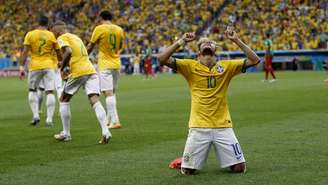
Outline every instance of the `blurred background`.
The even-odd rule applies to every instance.
[[[37,26],[37,17],[42,14],[49,17],[51,21],[62,20],[69,24],[72,33],[77,34],[87,44],[94,28],[98,23],[98,16],[101,10],[110,10],[115,17],[112,22],[122,27],[125,31],[126,37],[122,54],[122,73],[132,74],[135,62],[140,65],[141,73],[143,72],[143,58],[147,55],[152,55],[153,73],[171,72],[169,70],[158,65],[155,56],[165,48],[171,44],[185,32],[195,32],[200,36],[206,36],[216,41],[219,46],[217,59],[243,57],[238,47],[224,37],[224,31],[228,25],[233,26],[242,40],[263,57],[265,52],[265,44],[266,34],[270,34],[274,49],[273,67],[277,70],[313,70],[322,71],[327,69],[328,11],[328,0],[277,0],[273,1],[265,0],[149,0],[112,0],[108,1],[102,0],[60,0],[56,1],[46,0],[0,0],[0,60],[0,76],[9,76],[16,75],[18,65],[16,60],[20,57],[23,44],[24,35]],[[195,43],[191,43],[177,53],[175,57],[188,58],[197,58],[197,48]],[[249,70],[250,72],[263,71],[263,64]]]

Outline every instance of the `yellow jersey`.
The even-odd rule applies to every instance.
[[[237,60],[223,60],[219,61],[210,69],[206,66],[195,60],[189,59],[176,59],[176,63],[177,71],[184,76],[187,81],[188,82],[191,96],[191,110],[189,122],[189,128],[232,128],[232,122],[229,111],[227,101],[227,92],[228,86],[232,77],[242,72],[245,72],[245,59]]]
[[[121,63],[120,58],[120,54],[122,47],[123,49],[124,32],[122,28],[116,25],[112,24],[103,24],[96,27],[93,32],[90,42],[98,45],[98,64],[99,70],[114,69],[120,69]]]
[[[31,50],[31,62],[29,66],[29,71],[39,70],[44,69],[54,69],[53,64],[54,62],[52,56],[52,51],[55,49],[59,49],[56,39],[53,33],[47,30],[37,29],[34,30],[29,32],[28,32],[24,39],[24,45],[26,45],[30,46]]]
[[[139,56],[135,56],[133,59],[133,64],[140,64],[141,60],[141,57]]]
[[[71,58],[69,62],[70,72],[69,78],[76,78],[82,76],[96,73],[96,71],[89,59],[88,55],[87,50],[82,40],[77,36],[73,34],[69,33],[66,33],[58,37],[58,43],[60,47],[61,48],[66,47],[70,47],[72,51]]]

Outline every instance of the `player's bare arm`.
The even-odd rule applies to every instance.
[[[67,46],[66,46],[62,48],[62,50],[63,56],[62,54],[63,59],[61,63],[61,69],[60,67],[61,74],[63,79],[66,79],[67,78],[68,68],[65,67],[69,66],[69,62],[71,58],[72,52],[71,48]]]
[[[62,48],[63,56],[61,70],[63,70],[67,65],[68,67],[68,64],[70,60],[72,53],[72,52],[71,48],[66,46],[67,47],[64,47]]]
[[[166,50],[161,53],[158,54],[157,58],[159,62],[161,65],[165,65],[175,70],[174,59],[171,57],[176,50],[181,46],[185,45],[187,43],[192,41],[196,39],[195,33],[185,33],[182,37],[173,44],[167,48],[166,49]]]
[[[87,46],[87,53],[88,51],[90,61],[94,64],[98,64],[98,61],[94,59],[91,55],[92,52],[94,48],[97,44],[95,43],[89,42]]]
[[[238,45],[240,49],[244,52],[247,58],[246,63],[246,67],[248,67],[256,65],[260,62],[260,59],[254,51],[248,46],[237,36],[236,32],[228,27],[226,31],[225,32],[226,37],[232,41],[237,45]]]
[[[56,49],[55,51],[57,56],[58,61],[62,61],[63,57],[62,59],[62,55],[60,49]],[[62,62],[57,63],[59,64],[60,67],[62,65],[60,63]]]
[[[29,51],[30,53],[31,47],[28,45],[24,45],[23,50],[23,52],[19,62],[20,66],[19,71],[20,69],[20,77],[23,78],[25,76],[24,67],[26,60],[28,56]]]
[[[95,43],[88,42],[90,43],[87,45],[87,52],[90,54],[93,50],[96,45]]]

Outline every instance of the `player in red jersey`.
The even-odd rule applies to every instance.
[[[263,81],[267,81],[269,73],[271,74],[273,79],[269,81],[272,82],[276,81],[276,78],[273,69],[272,65],[273,55],[272,44],[272,40],[270,39],[270,35],[268,32],[266,35],[267,38],[264,43],[266,48],[265,57],[265,67],[264,65],[265,73],[265,80]]]
[[[146,56],[144,60],[144,69],[145,79],[148,79],[149,76],[152,75],[152,65],[151,56]]]

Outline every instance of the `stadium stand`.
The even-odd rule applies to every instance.
[[[0,16],[0,27],[2,28],[0,32],[0,44],[5,47],[0,49],[7,53],[11,53],[22,46],[24,34],[35,26],[35,20],[38,15],[43,14],[51,18],[52,21],[59,19],[69,23],[74,33],[78,34],[86,42],[89,40],[93,29],[95,26],[96,17],[102,9],[109,9],[114,15],[115,19],[115,23],[123,27],[126,33],[125,49],[124,53],[131,53],[141,49],[145,44],[145,40],[151,40],[153,47],[163,45],[167,45],[174,41],[176,36],[183,32],[192,31],[197,31],[197,29],[202,28],[207,21],[213,16],[218,8],[223,4],[224,0],[210,1],[201,1],[197,0],[187,1],[163,0],[156,1],[148,0],[135,1],[131,0],[127,1],[117,0],[111,2],[98,0],[86,1],[79,0],[47,1],[32,0],[27,3],[16,3],[16,1],[6,1],[2,0],[0,3],[0,11],[5,13]]]
[[[108,9],[114,14],[114,23],[123,27],[126,33],[125,48],[122,54],[132,54],[145,51],[146,43],[150,43],[154,53],[158,52],[166,46],[172,43],[182,32],[194,31],[199,34],[206,35],[217,41],[222,51],[238,51],[238,47],[229,42],[225,41],[223,33],[227,25],[233,25],[243,40],[256,50],[263,51],[264,47],[263,41],[267,32],[271,33],[274,44],[274,50],[322,49],[327,49],[328,31],[328,1],[310,0],[282,0],[278,1],[224,0],[207,1],[201,0],[160,0],[156,1],[148,0],[114,0],[110,2],[103,0],[62,0],[56,1],[46,0],[42,1],[38,0],[22,1],[12,1],[0,0],[0,23],[0,58],[9,58],[13,61],[20,56],[24,35],[36,26],[36,18],[41,14],[48,16],[53,21],[60,19],[68,23],[73,32],[78,35],[87,43],[97,20],[97,16],[101,10]],[[191,44],[185,50],[186,55],[196,51],[195,45]]]
[[[239,1],[234,1],[225,7],[219,19],[215,20],[210,28],[207,32],[212,38],[219,38],[218,44],[225,50],[234,51],[238,49],[238,47],[228,42],[224,42],[224,38],[222,34],[222,29],[225,29],[225,26],[230,24],[235,27],[243,40],[250,44],[251,47],[257,50],[264,50],[265,33],[270,33],[273,38],[275,50],[286,50],[309,49],[327,49],[327,44],[328,36],[327,32],[328,28],[328,22],[327,1],[311,0],[291,0],[269,1],[237,0]]]

